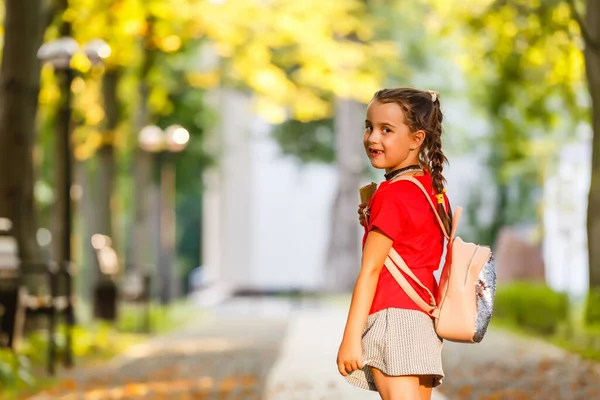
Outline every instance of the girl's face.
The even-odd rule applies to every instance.
[[[387,173],[406,166],[418,164],[419,149],[425,137],[424,131],[412,132],[406,123],[403,111],[397,103],[381,103],[375,100],[368,105],[365,125],[364,144],[367,155],[373,167],[380,169],[385,169]]]

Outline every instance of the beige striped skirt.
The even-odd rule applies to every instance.
[[[387,375],[392,376],[402,376],[413,375],[433,377],[433,387],[441,385],[444,376],[441,357],[442,341],[435,332],[433,321],[428,315],[420,311],[395,308],[387,308],[369,316],[362,338],[363,359],[364,367],[360,370],[354,371],[345,378],[352,385],[368,390],[377,391],[371,368],[377,368]]]

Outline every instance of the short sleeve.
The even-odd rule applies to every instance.
[[[400,197],[391,191],[385,190],[374,195],[370,207],[369,225],[367,229],[371,230],[376,227],[395,242],[397,242],[406,224],[406,216],[405,207]]]

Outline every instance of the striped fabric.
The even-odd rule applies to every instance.
[[[369,316],[362,340],[364,366],[362,370],[355,371],[347,376],[346,380],[353,385],[368,390],[377,391],[370,367],[376,368],[391,376],[420,375],[431,375],[434,379],[434,387],[441,385],[444,374],[443,373],[441,357],[442,342],[435,332],[432,319],[422,311],[394,308],[387,308]]]

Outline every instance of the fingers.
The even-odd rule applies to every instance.
[[[347,372],[343,362],[339,362],[338,360],[338,370],[342,376],[348,376],[348,372]]]
[[[367,207],[367,203],[361,203],[359,206],[357,213],[358,213],[359,217],[359,221],[360,225],[364,227],[365,225],[365,218],[364,209]]]
[[[352,372],[363,368],[363,365],[361,361],[355,360],[353,361],[338,361],[338,370],[342,376],[347,376]]]

